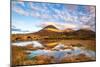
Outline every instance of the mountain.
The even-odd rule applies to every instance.
[[[21,41],[28,40],[35,40],[38,39],[36,40],[43,39],[51,39],[49,40],[56,39],[95,39],[95,32],[89,29],[81,29],[77,30],[69,29],[69,28],[64,30],[60,30],[56,28],[56,27],[52,25],[49,25],[45,27],[39,31],[34,33],[22,34],[13,34],[12,37],[13,42],[14,41],[18,41],[23,40]]]
[[[94,35],[96,33],[94,31],[87,29],[81,29],[74,32],[78,34],[90,35]]]
[[[49,25],[43,28],[44,29],[49,29],[47,28],[56,29],[58,30],[55,26],[51,25]]]
[[[73,32],[74,36],[78,37],[76,38],[85,39],[91,39],[95,38],[95,32],[91,30],[87,29],[89,30],[85,29],[81,29]]]
[[[44,34],[46,36],[51,35],[55,35],[61,32],[62,31],[56,28],[56,27],[52,25],[49,25],[45,27],[39,31],[34,33],[35,34],[43,36]]]
[[[52,25],[49,25],[44,28],[42,29],[45,30],[55,32],[63,32],[57,28],[56,27]]]
[[[95,32],[89,29],[84,29],[74,30],[70,28],[68,28],[64,30],[60,30],[56,28],[56,27],[52,25],[49,25],[45,27],[39,31],[33,34],[35,34],[41,36],[47,36],[51,38],[57,37],[60,38],[64,37],[67,38],[84,38],[82,39],[86,38],[85,39],[91,38],[95,38]]]

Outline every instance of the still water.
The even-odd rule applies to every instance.
[[[62,58],[66,56],[66,57],[70,57],[74,55],[76,56],[80,54],[83,54],[94,59],[95,59],[96,53],[95,55],[95,51],[87,49],[83,46],[79,47],[76,46],[72,47],[74,49],[63,49],[61,48],[65,47],[66,42],[68,41],[65,42],[63,43],[59,41],[55,43],[51,43],[53,44],[57,44],[53,46],[55,47],[50,48],[53,49],[60,49],[58,50],[49,50],[41,49],[30,51],[29,49],[30,54],[28,56],[30,59],[36,56],[41,55],[53,56],[54,57],[57,59],[56,62],[59,62]],[[48,45],[52,45],[50,43],[52,42],[46,43],[48,42],[45,43],[46,42],[43,43],[39,41],[28,41],[26,42],[17,42],[12,44],[14,45],[21,46],[25,46],[29,44],[32,44],[34,48],[35,47],[45,47],[45,45],[44,44]],[[66,46],[67,47],[67,44]],[[68,47],[69,47],[69,46],[68,45]]]

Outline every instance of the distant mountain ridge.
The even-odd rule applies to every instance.
[[[90,36],[88,37],[93,36],[95,35],[95,32],[91,30],[87,29],[84,29],[74,30],[70,28],[68,28],[64,30],[60,30],[56,28],[56,27],[52,25],[49,25],[45,27],[41,30],[35,33],[36,34],[42,36],[50,36],[54,35],[59,36],[64,35],[68,36],[66,35],[71,36]]]
[[[40,40],[38,39],[95,39],[95,32],[91,30],[87,29],[84,29],[74,30],[70,28],[68,28],[64,30],[60,30],[56,28],[56,27],[52,25],[49,25],[45,27],[44,28],[37,32],[25,34],[13,34],[12,36],[14,41],[15,39],[20,40],[24,40],[22,41],[27,40],[33,39],[32,40],[36,39]]]
[[[58,30],[55,26],[51,25],[49,25],[43,28],[44,29],[49,29],[47,28],[57,29]]]

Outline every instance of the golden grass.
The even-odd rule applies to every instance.
[[[33,44],[29,44],[29,45],[21,47],[22,46],[16,46],[12,45],[12,65],[23,65],[38,64],[44,64],[57,63],[53,61],[55,60],[55,58],[51,56],[39,55],[31,59],[30,59],[26,56],[28,56],[28,53],[26,53],[26,50],[36,50],[41,48],[36,48],[31,45]],[[59,43],[65,44],[63,45],[65,46],[70,46],[68,47],[63,48],[66,49],[73,49],[71,48],[76,46],[77,47],[85,47],[87,49],[91,50],[96,51],[96,45],[95,40],[63,40],[59,41],[53,40],[55,41],[51,40],[51,42],[49,41],[44,41],[43,45],[44,44],[46,43],[48,45],[43,47],[45,48],[42,49],[49,50],[47,49],[52,50],[52,48],[58,44]],[[81,54],[77,56],[72,55],[74,56],[68,58],[66,57],[62,58],[61,63],[74,62],[78,62],[89,61],[93,61],[96,59],[93,59],[90,57],[85,56],[87,55]],[[73,47],[70,47],[71,46]]]

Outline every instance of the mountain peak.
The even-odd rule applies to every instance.
[[[56,27],[52,25],[47,25],[49,26],[44,27],[44,29],[48,29],[49,28],[54,29],[58,29]]]

